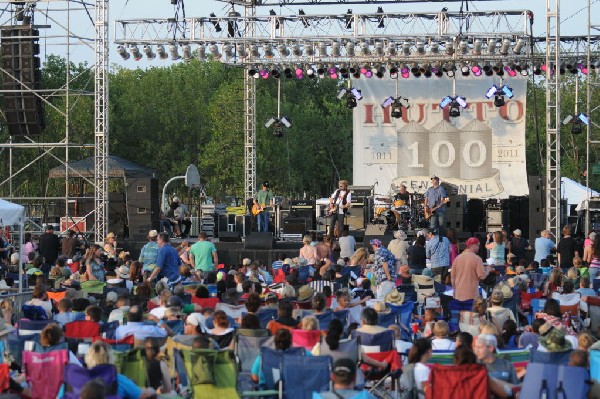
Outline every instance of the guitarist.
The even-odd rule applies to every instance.
[[[258,232],[269,232],[269,212],[267,208],[274,204],[274,198],[272,193],[269,189],[269,181],[263,181],[261,190],[255,195],[253,208],[252,213],[257,216],[258,228]]]
[[[347,212],[351,205],[351,194],[348,188],[348,182],[342,179],[339,183],[338,188],[331,196],[329,200],[329,212],[331,215],[329,235],[334,238],[335,234],[337,224],[337,231],[340,232],[344,230],[344,219]]]
[[[426,209],[426,214],[430,214],[430,228],[435,229],[442,235],[445,235],[445,217],[446,205],[445,203],[447,195],[445,190],[439,183],[439,177],[435,176],[431,177],[432,186],[427,189],[425,193],[425,200],[424,204]]]

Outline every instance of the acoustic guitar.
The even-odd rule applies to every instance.
[[[436,206],[432,208],[426,206],[424,210],[424,214],[425,220],[429,220],[442,205],[447,203],[450,201],[448,197],[444,198],[443,198],[441,202]]]
[[[251,211],[252,215],[255,216],[264,211],[266,206],[268,205],[264,204],[254,204]]]

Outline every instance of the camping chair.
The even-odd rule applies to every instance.
[[[24,350],[34,347],[37,342],[39,345],[40,339],[40,335],[38,332],[37,334],[27,335],[14,335],[12,334],[8,336],[7,344],[8,352],[13,356],[14,362],[21,366],[22,362],[22,354]]]
[[[213,341],[217,343],[217,344],[220,349],[224,349],[228,348],[233,341],[233,339],[235,335],[235,330],[234,330],[222,335],[214,335],[210,334],[209,336],[213,339]]]
[[[226,350],[222,351],[218,350],[212,350],[196,349],[194,350],[183,350],[182,352],[185,368],[190,381],[194,398],[204,398],[235,399],[239,398],[236,388],[237,380],[237,370],[232,351]]]
[[[427,399],[441,398],[490,398],[490,390],[489,379],[486,367],[480,364],[456,365],[449,366],[436,364],[431,366],[430,374],[426,396]]]
[[[219,298],[216,297],[212,298],[199,298],[194,295],[191,298],[191,303],[196,304],[201,305],[203,309],[209,308],[214,309],[216,309],[217,305],[219,302]]]
[[[9,364],[5,363],[0,363],[0,392],[4,392],[8,390],[9,389],[10,379],[10,373]]]
[[[127,351],[118,352],[114,352],[115,358],[115,364],[117,367],[117,371],[130,379],[138,386],[143,388],[148,386],[148,375],[145,348],[134,348]]]
[[[374,334],[365,333],[358,331],[352,331],[352,337],[358,339],[360,343],[362,352],[364,353],[368,353],[385,352],[394,350],[395,332],[392,330],[389,330]]]
[[[101,337],[97,337],[93,338],[93,341],[99,340],[108,344],[112,347],[115,352],[124,352],[128,351],[132,349],[134,345],[134,335],[129,335],[124,338],[120,340],[110,339]]]
[[[278,330],[283,329],[293,330],[294,328],[283,324],[276,321],[277,320],[273,320],[268,323],[267,328],[273,336],[277,333]]]
[[[419,303],[424,304],[427,297],[435,296],[436,292],[435,289],[434,278],[422,275],[413,275],[413,283],[415,287],[417,294],[417,299]]]
[[[165,346],[165,351],[167,355],[167,366],[168,364],[170,378],[175,381],[179,378],[179,383],[176,385],[189,386],[187,375],[183,362],[182,350],[191,350],[192,347],[176,341],[172,337],[168,337]]]
[[[283,397],[287,399],[311,399],[313,392],[321,392],[328,391],[330,386],[330,373],[332,362],[332,358],[328,356],[315,356],[293,355],[289,354],[283,356],[283,373],[282,377],[283,383]]]
[[[47,297],[56,303],[57,303],[61,300],[66,296],[66,289],[61,289],[63,290],[59,290],[53,291],[51,290],[47,291]]]
[[[518,307],[520,303],[520,291],[516,290],[518,291],[513,290],[513,296],[507,299],[504,299],[502,306],[503,307],[512,311],[515,318],[518,314]],[[518,318],[515,319],[518,321]]]
[[[568,365],[569,361],[570,353],[573,351],[571,350],[559,352],[543,352],[536,350],[532,349],[530,353],[530,363],[558,364]]]
[[[321,336],[322,332],[319,330],[308,330],[295,329],[291,330],[292,336],[292,347],[300,347],[304,348],[309,351],[320,341]]]
[[[588,307],[588,317],[590,320],[590,330],[592,334],[599,338],[600,330],[600,301],[594,300],[596,299],[588,296],[587,301]]]
[[[81,321],[76,321],[65,324],[64,328],[65,330],[65,340],[69,343],[69,347],[72,352],[78,355],[85,353],[88,348],[79,347],[79,344],[84,343],[92,343],[93,338],[101,336],[100,331],[100,326],[97,322],[83,320]]]
[[[548,277],[546,274],[540,273],[529,273],[529,277],[531,280],[531,284],[532,288],[536,288],[539,291],[543,291],[545,283]]]
[[[73,364],[67,364],[64,369],[65,394],[64,399],[76,399],[80,398],[82,389],[86,383],[92,380],[100,379],[105,388],[105,398],[109,399],[118,398],[117,393],[118,386],[117,381],[117,370],[115,365],[107,364],[99,365],[91,369],[89,369]]]
[[[397,323],[399,323],[401,328],[401,339],[403,340],[410,341],[411,337],[410,325],[412,321],[413,316],[414,302],[408,301],[399,306],[392,305],[388,304],[388,305],[397,316]]]
[[[28,305],[23,305],[22,309],[23,317],[30,320],[48,320],[48,316],[45,310],[45,309],[40,306]]]
[[[583,399],[588,398],[589,384],[589,375],[587,370],[582,367],[571,367],[564,365],[530,363],[527,368],[520,395],[523,398],[539,398],[544,397],[542,390],[544,382],[546,387],[546,398],[572,398]]]
[[[109,323],[105,323],[100,326],[100,331],[103,337],[109,339],[114,340],[115,338],[116,329],[120,326],[120,321],[114,321]]]
[[[545,305],[546,301],[545,299],[532,299],[531,302],[531,313],[532,313],[534,318],[535,318],[535,314],[542,311]]]
[[[436,364],[443,365],[450,365],[454,364],[454,351],[434,350],[430,359],[428,360],[427,365],[432,365]]]
[[[234,353],[239,367],[238,388],[241,391],[249,390],[254,386],[250,379],[250,372],[254,361],[260,353],[260,349],[270,338],[268,330],[264,329],[256,330],[242,329],[238,329],[234,338]]]
[[[281,399],[283,395],[281,380],[283,373],[283,360],[284,356],[289,355],[303,356],[306,351],[302,348],[290,348],[284,351],[274,349],[263,346],[260,350],[261,362],[261,371],[264,376],[264,385],[259,387],[256,391],[242,391],[242,397],[252,397],[277,396]]]
[[[471,311],[473,306],[473,300],[460,301],[453,299],[449,302],[448,306],[450,314],[450,318],[449,323],[450,331],[458,331],[459,327],[460,313],[462,311]]]
[[[228,316],[234,319],[238,319],[241,318],[244,312],[247,312],[245,305],[230,305],[225,303],[219,302],[217,305],[215,310],[221,310],[225,312],[227,316]]]
[[[397,317],[396,313],[392,312],[387,312],[389,313],[382,313],[378,314],[378,321],[377,325],[381,327],[387,328],[391,325],[397,323]]]
[[[52,399],[56,398],[63,381],[63,375],[64,367],[67,363],[69,359],[69,355],[67,349],[63,349],[40,353],[29,351],[24,351],[22,355],[23,359],[23,366],[28,383],[31,388],[31,398]]]
[[[405,294],[404,301],[406,302],[408,301],[417,302],[417,292],[414,284],[402,284],[397,286],[397,290],[400,292]]]
[[[533,321],[533,315],[531,301],[534,299],[541,299],[543,295],[543,291],[537,291],[533,293],[522,292],[520,297],[521,301],[520,305],[521,309],[526,315],[528,319],[530,325]]]
[[[261,328],[266,328],[267,324],[272,320],[274,320],[277,316],[277,309],[275,308],[260,308],[256,314],[260,321]]]
[[[39,334],[48,324],[54,323],[54,320],[34,320],[20,319],[17,325],[17,332],[19,336],[26,336],[35,334]]]
[[[165,321],[165,324],[173,331],[173,335],[175,335],[184,334],[184,330],[185,324],[183,320],[179,319],[175,320],[169,320]]]
[[[496,357],[502,358],[512,363],[518,373],[527,367],[531,354],[530,348],[524,348],[526,349],[506,350],[497,351]]]
[[[600,350],[591,350],[590,352],[589,350],[590,360],[590,373],[591,379],[597,381],[595,382],[600,382]]]
[[[44,353],[54,351],[63,350],[67,350],[69,349],[68,344],[67,342],[61,342],[55,345],[51,346],[43,346],[39,343],[37,342],[33,342],[33,347],[32,352],[39,353]]]

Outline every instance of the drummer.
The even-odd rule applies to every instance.
[[[397,222],[400,222],[401,219],[400,210],[402,207],[409,206],[409,200],[410,196],[406,186],[403,184],[401,184],[398,193],[395,194],[393,203],[394,205],[394,209],[393,211],[395,215]]]

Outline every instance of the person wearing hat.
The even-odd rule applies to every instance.
[[[393,254],[383,246],[381,240],[377,239],[370,240],[370,244],[374,252],[374,256],[373,265],[371,270],[375,278],[375,282],[377,285],[377,299],[384,299],[387,294],[395,288],[394,280],[396,275],[396,260]]]
[[[344,228],[344,220],[349,208],[351,207],[351,193],[348,189],[348,180],[340,180],[339,182],[338,189],[329,197],[329,213],[331,214],[331,218],[329,228],[329,236],[334,238],[337,227],[338,235]]]
[[[318,394],[314,397],[319,397],[325,399],[349,399],[359,397],[362,399],[372,399],[376,398],[372,394],[365,390],[356,390],[355,381],[356,383],[356,364],[351,359],[345,358],[340,358],[334,362],[332,369],[331,378],[333,385],[331,392],[325,392]]]
[[[502,306],[505,299],[509,299],[512,295],[512,291],[508,289],[506,293],[500,290],[494,290],[491,295],[490,301],[492,306],[487,309],[488,314],[491,318],[491,321],[495,324],[499,331],[503,331],[504,322],[508,320],[516,321],[513,311]],[[503,285],[503,287],[510,288]]]
[[[489,270],[489,266],[484,266],[482,259],[478,256],[480,244],[479,238],[471,237],[466,241],[466,248],[454,261],[452,265],[451,280],[452,286],[454,290],[454,299],[460,301],[465,301],[474,300],[479,294],[479,282],[487,277]]]
[[[201,231],[198,236],[198,241],[191,246],[190,251],[190,258],[191,264],[194,270],[202,272],[202,274],[206,274],[214,270],[218,262],[218,255],[216,247],[211,241],[207,240],[207,234],[203,231]]]
[[[252,211],[257,217],[258,231],[261,232],[269,232],[269,212],[268,207],[274,206],[274,197],[272,192],[270,191],[269,186],[270,186],[268,181],[264,181],[261,186],[261,190],[256,193],[254,200],[254,205]]]
[[[395,257],[397,261],[397,266],[404,265],[408,264],[408,250],[409,246],[406,240],[407,236],[405,232],[401,230],[397,230],[393,232],[394,239],[390,241],[387,248]]]
[[[148,241],[142,248],[140,252],[139,260],[142,264],[144,273],[151,272],[153,267],[151,265],[156,265],[157,256],[159,247],[157,243],[158,232],[155,230],[149,230],[147,237]]]
[[[528,240],[522,237],[522,233],[520,229],[515,229],[513,232],[513,236],[508,243],[508,248],[509,252],[515,255],[517,262],[522,259],[526,259],[525,251],[529,246]]]
[[[431,181],[432,185],[427,189],[424,195],[425,198],[424,203],[427,213],[431,215],[429,218],[430,223],[430,227],[438,230],[440,234],[444,234],[445,222],[445,217],[447,197],[446,190],[440,184],[439,176],[432,176]]]
[[[38,250],[40,255],[44,258],[46,267],[48,265],[48,271],[58,258],[60,246],[60,241],[59,237],[55,234],[52,226],[48,224],[45,229],[45,233],[40,236],[39,241]],[[0,244],[0,251],[1,249],[1,242]],[[1,228],[0,231],[4,232]]]
[[[387,303],[396,306],[400,306],[404,302],[405,294],[406,293],[400,292],[398,290],[394,290],[385,296],[385,303]]]
[[[186,205],[183,204],[178,197],[173,197],[173,203],[178,205],[173,212],[174,218],[177,222],[178,225],[181,230],[181,237],[184,238],[188,236],[191,226],[190,213]]]

